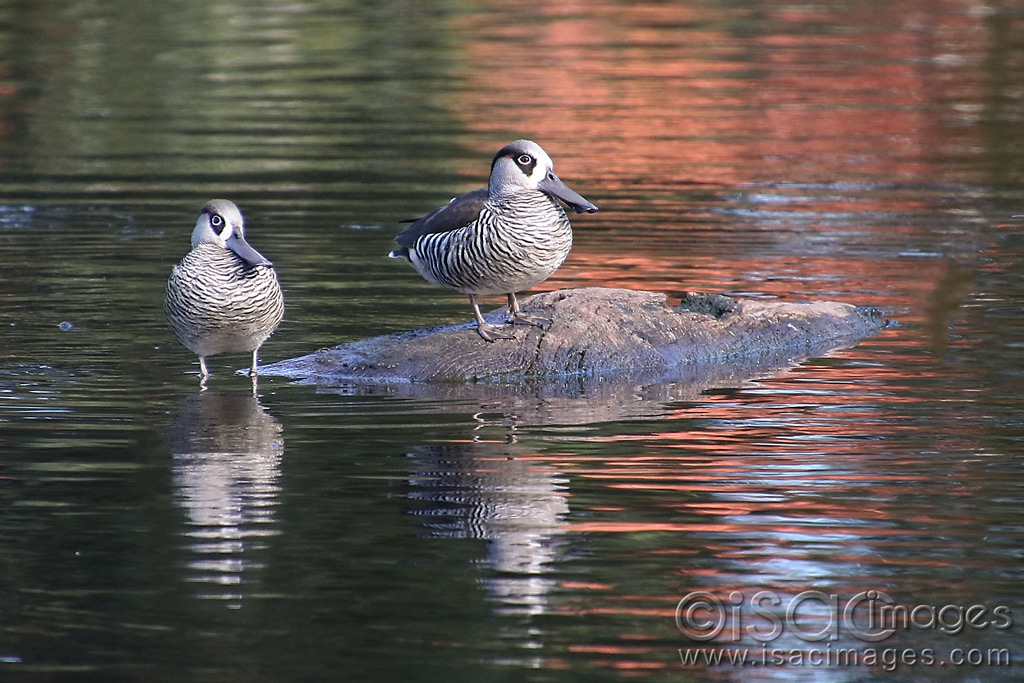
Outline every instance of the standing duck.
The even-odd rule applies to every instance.
[[[462,195],[416,221],[395,239],[400,248],[389,253],[392,258],[404,258],[429,282],[467,294],[473,309],[479,335],[488,342],[516,337],[484,322],[477,300],[478,295],[507,295],[509,313],[508,322],[542,327],[552,320],[521,313],[515,293],[533,287],[550,277],[565,259],[571,249],[572,235],[570,223],[558,200],[562,201],[577,213],[598,211],[597,207],[569,188],[554,174],[552,160],[540,146],[530,140],[517,140],[499,150],[492,161],[488,187]]]
[[[282,291],[271,263],[245,241],[243,217],[235,204],[227,200],[216,199],[208,202],[202,209],[191,238],[192,249],[172,271],[167,284],[164,308],[169,326],[183,345],[198,355],[203,385],[209,375],[205,357],[223,353],[253,353],[249,376],[257,376],[257,354],[262,344],[275,330],[283,318],[284,304]]]

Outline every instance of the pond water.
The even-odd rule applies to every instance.
[[[714,2],[325,2],[49,0],[0,6],[0,678],[31,681],[547,680],[1019,680],[1024,651],[1024,218],[1024,3],[957,0],[840,3]],[[367,336],[471,319],[466,298],[431,286],[387,255],[400,223],[485,182],[491,154],[518,136],[541,142],[561,177],[602,211],[574,218],[575,247],[563,267],[537,290],[597,286],[798,300],[825,299],[881,307],[897,324],[855,346],[747,377],[594,383],[578,387],[488,386],[323,391],[264,376],[254,398],[240,356],[211,358],[210,390],[199,392],[196,360],[166,329],[160,304],[169,269],[184,255],[200,206],[219,195],[239,203],[252,244],[275,262],[287,300],[286,320],[260,353],[265,364]],[[748,647],[746,665],[706,661]],[[888,604],[891,624],[864,621]]]

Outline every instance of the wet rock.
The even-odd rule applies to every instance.
[[[312,354],[260,367],[260,374],[284,376],[324,386],[352,383],[379,384],[493,381],[591,376],[692,366],[713,366],[735,360],[754,361],[760,358],[806,357],[848,344],[878,331],[885,324],[878,312],[836,302],[791,303],[760,300],[737,301],[718,294],[688,293],[679,306],[671,306],[662,293],[602,288],[584,288],[549,292],[521,300],[523,311],[554,320],[546,329],[515,326],[516,340],[483,341],[470,324],[399,333],[347,343]],[[485,316],[490,323],[503,322],[504,307]]]

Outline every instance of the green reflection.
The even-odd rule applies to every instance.
[[[432,142],[422,133],[451,127],[443,99],[453,84],[453,64],[458,58],[445,10],[403,3],[321,2],[314,3],[186,2],[174,3],[111,1],[96,3],[22,3],[6,9],[0,61],[6,66],[6,139],[0,141],[0,167],[38,183],[50,177],[67,191],[124,192],[172,180],[179,190],[211,195],[222,190],[343,190],[348,183],[387,174],[390,183],[436,171],[446,155],[423,152]],[[401,158],[402,168],[391,168],[393,160]],[[396,135],[410,138],[395,146]]]

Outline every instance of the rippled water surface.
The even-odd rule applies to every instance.
[[[0,680],[41,681],[530,680],[1018,680],[1024,660],[1024,266],[1024,45],[1024,3],[960,0],[839,3],[387,2],[43,2],[0,5]],[[664,291],[673,299],[690,290],[786,300],[830,299],[882,308],[897,324],[855,346],[780,367],[724,367],[713,376],[514,386],[486,385],[322,391],[263,376],[253,397],[241,357],[214,357],[209,391],[199,392],[196,359],[164,327],[163,288],[205,200],[222,195],[240,204],[252,244],[275,262],[287,300],[286,320],[260,353],[266,363],[372,335],[470,319],[468,302],[385,257],[404,220],[484,183],[491,154],[518,136],[538,140],[554,158],[559,176],[602,210],[576,219],[573,253],[542,289],[601,286]],[[865,625],[869,601],[906,610],[894,634]],[[748,647],[747,665],[683,660],[732,653]]]

